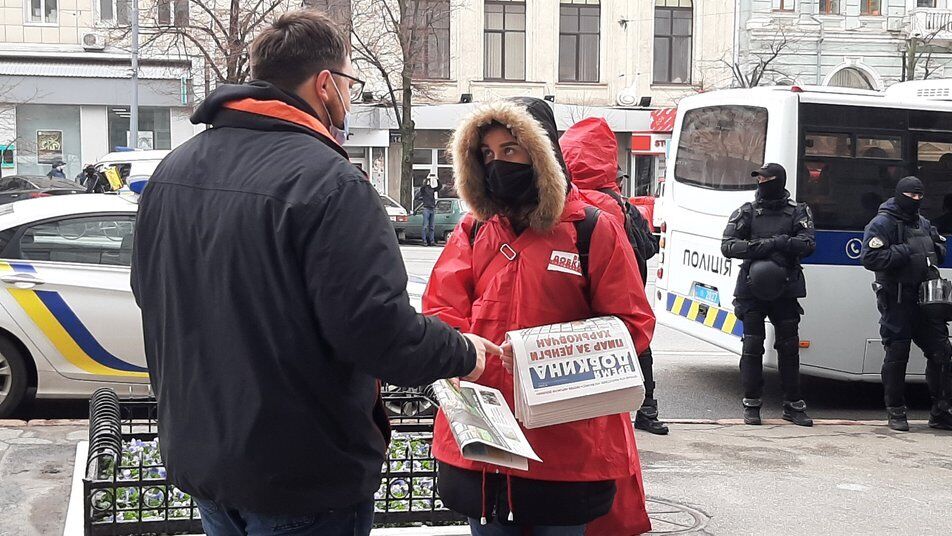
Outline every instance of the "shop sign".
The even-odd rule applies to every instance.
[[[37,162],[40,164],[52,164],[63,160],[63,132],[60,130],[37,130],[36,134],[37,154]]]

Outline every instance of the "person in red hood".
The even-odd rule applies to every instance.
[[[587,274],[551,264],[554,253],[579,259],[576,222],[585,221],[587,205],[568,180],[558,142],[555,118],[546,102],[536,99],[520,98],[481,106],[456,129],[451,142],[457,191],[472,209],[453,233],[434,268],[423,301],[424,314],[434,315],[461,330],[503,343],[507,331],[614,314],[627,324],[639,353],[649,346],[655,323],[633,253],[618,221],[603,214],[596,219],[589,246]],[[469,517],[473,535],[519,535],[531,530],[534,535],[582,536],[589,522],[604,523],[603,534],[617,536],[642,533],[651,529],[645,508],[639,458],[629,414],[619,414],[523,431],[544,464],[529,460],[527,472],[465,460],[441,412],[435,424],[433,450],[440,463],[439,493],[446,506]],[[496,357],[487,360],[486,371],[476,382],[501,390],[509,406],[514,408],[511,364]]]
[[[570,127],[560,138],[560,146],[573,183],[579,189],[584,200],[614,217],[624,229],[626,215],[622,207],[623,199],[617,180],[619,168],[617,159],[618,147],[615,135],[604,118],[587,118]],[[669,432],[668,427],[658,419],[658,404],[654,396],[653,358],[650,347],[639,355],[639,362],[645,381],[645,400],[636,415],[635,427],[655,434],[664,435]],[[647,261],[641,251],[635,251],[643,282],[647,282]]]

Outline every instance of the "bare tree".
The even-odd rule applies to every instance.
[[[450,74],[439,70],[449,71],[448,40],[441,42],[441,36],[447,35],[452,8],[451,0],[357,0],[353,5],[351,37],[355,64],[365,76],[371,76],[383,91],[383,99],[391,109],[398,125],[401,143],[401,173],[400,202],[406,206],[412,206],[413,187],[412,180],[413,153],[415,146],[415,124],[412,117],[413,100],[426,100],[433,97],[434,89],[432,80]]]
[[[249,47],[259,32],[270,25],[281,14],[292,9],[302,7],[302,0],[153,0],[141,6],[140,17],[141,46],[144,53],[152,56],[197,58],[214,81],[219,84],[241,84],[250,79]],[[126,43],[130,32],[129,27],[119,27],[110,31],[113,41]]]
[[[750,53],[747,61],[741,61],[735,62],[721,59],[721,63],[727,65],[731,72],[734,85],[744,88],[756,87],[766,82],[770,79],[779,77],[792,78],[794,77],[776,67],[778,60],[783,54],[791,49],[794,43],[786,34],[783,28],[780,28],[772,40],[766,43],[762,50]]]
[[[952,46],[934,44],[938,36],[945,32],[949,32],[952,27],[952,23],[948,23],[931,31],[925,36],[914,35],[907,39],[905,49],[903,53],[903,66],[902,81],[917,80],[917,71],[921,70],[921,80],[929,79],[934,74],[949,63],[950,58],[934,61],[934,54],[952,54]]]

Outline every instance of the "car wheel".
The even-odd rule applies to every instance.
[[[402,244],[406,242],[406,236],[404,231],[398,231],[397,233],[397,237],[398,243]]]
[[[12,414],[22,403],[27,392],[29,377],[26,363],[20,351],[7,339],[0,337],[0,418],[5,418]]]
[[[448,243],[449,240],[453,233],[453,231],[449,230],[448,230],[443,233],[443,235],[442,239],[444,243]]]

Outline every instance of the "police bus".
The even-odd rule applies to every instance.
[[[800,301],[806,313],[801,323],[801,369],[804,374],[852,380],[879,381],[884,352],[880,339],[875,297],[871,289],[874,275],[859,264],[863,230],[882,202],[891,197],[897,180],[912,173],[922,179],[927,189],[921,210],[945,236],[952,233],[952,80],[900,83],[883,93],[824,87],[772,87],[716,91],[686,98],[679,103],[664,201],[665,209],[654,306],[659,322],[740,355],[742,324],[733,314],[733,294],[740,261],[720,255],[721,236],[730,214],[745,202],[753,200],[756,183],[750,173],[767,161],[782,164],[787,170],[787,188],[797,201],[809,203],[815,219],[817,247],[813,255],[803,260],[808,296]],[[909,361],[908,378],[922,381],[926,361],[916,348]],[[766,365],[776,367],[772,328],[768,328]],[[949,259],[942,267],[952,267]]]

